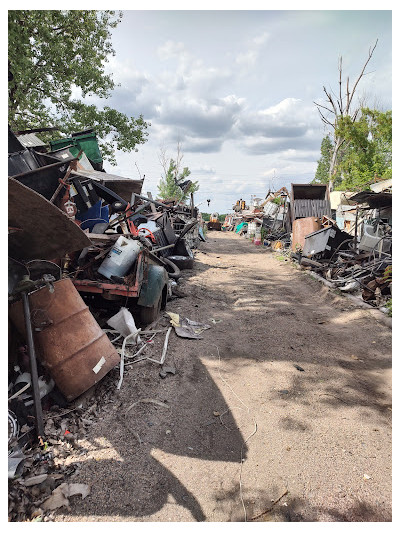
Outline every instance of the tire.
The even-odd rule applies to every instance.
[[[181,274],[179,267],[173,262],[168,259],[163,257],[164,258],[160,258],[165,264],[168,275],[171,279],[179,279],[179,278]]]
[[[155,306],[151,307],[143,307],[143,305],[140,309],[140,320],[142,324],[146,325],[150,324],[155,321],[156,321],[159,316],[161,310],[162,304],[162,294],[160,294],[158,301]]]
[[[192,269],[194,265],[194,258],[185,256],[175,255],[177,256],[168,256],[168,260],[174,263],[178,268],[182,270],[185,269]]]

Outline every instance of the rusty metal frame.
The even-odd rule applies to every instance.
[[[74,285],[79,292],[95,293],[100,294],[106,293],[114,295],[129,297],[138,297],[140,292],[142,282],[143,274],[144,255],[141,251],[138,256],[135,276],[135,280],[133,285],[118,284],[114,283],[95,280],[79,280],[81,279],[72,280]]]

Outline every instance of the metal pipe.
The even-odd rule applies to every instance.
[[[357,205],[356,210],[355,226],[355,230],[354,239],[356,248],[358,248],[358,220],[359,210]]]
[[[142,199],[142,200],[150,202],[156,205],[169,210],[173,209],[173,208],[157,201],[149,198],[147,197],[142,196],[138,194],[134,193],[135,195],[135,197]]]
[[[175,243],[173,244],[167,245],[159,248],[155,248],[151,250],[153,253],[165,250],[165,249],[169,249],[170,248],[175,247]]]
[[[22,295],[25,323],[27,342],[30,361],[30,365],[32,385],[37,432],[39,438],[44,436],[44,430],[43,415],[40,394],[38,380],[38,375],[36,358],[30,312],[29,299],[27,292],[23,292]]]

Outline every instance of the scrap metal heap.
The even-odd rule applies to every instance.
[[[391,303],[392,266],[392,183],[390,179],[372,184],[370,190],[357,193],[337,191],[330,193],[327,185],[319,184],[292,184],[291,195],[284,187],[275,193],[269,192],[263,202],[255,198],[249,207],[244,200],[239,200],[233,208],[234,213],[227,216],[223,226],[224,231],[233,231],[249,239],[256,245],[261,245],[284,254],[287,258],[299,264],[301,269],[311,270],[333,288],[358,296],[365,302],[386,312]]]
[[[9,476],[13,478],[21,461],[22,450],[35,434],[42,446],[45,438],[42,404],[64,407],[99,381],[112,369],[120,364],[123,372],[122,359],[114,344],[115,332],[106,327],[110,318],[123,310],[128,313],[128,326],[146,327],[156,321],[183,269],[192,269],[194,260],[193,250],[204,237],[199,227],[201,216],[191,200],[191,206],[175,200],[165,202],[154,200],[151,194],[142,195],[143,181],[106,173],[94,130],[77,133],[66,139],[51,141],[49,146],[35,135],[41,130],[14,133],[9,127],[8,179],[9,275],[8,291],[9,303]]]

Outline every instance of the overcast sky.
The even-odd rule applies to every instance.
[[[321,140],[325,133],[314,101],[324,103],[323,86],[336,93],[338,88],[338,58],[342,55],[344,76],[349,76],[351,86],[357,78],[377,38],[378,43],[366,75],[359,84],[358,95],[366,97],[369,105],[384,110],[392,108],[392,11],[271,11],[207,11],[124,11],[123,20],[113,34],[113,45],[117,55],[109,63],[115,82],[120,84],[107,103],[127,114],[135,116],[141,114],[151,123],[147,144],[139,146],[138,153],[117,153],[117,169],[106,164],[106,169],[114,173],[135,178],[145,175],[144,192],[151,191],[155,196],[162,171],[159,159],[161,149],[166,150],[168,156],[175,157],[178,140],[184,153],[183,164],[191,169],[191,179],[199,181],[200,189],[195,196],[196,205],[211,198],[210,208],[204,202],[200,210],[227,213],[238,198],[250,201],[251,195],[264,198],[269,188],[289,187],[292,182],[307,183],[313,179],[320,153]]]

